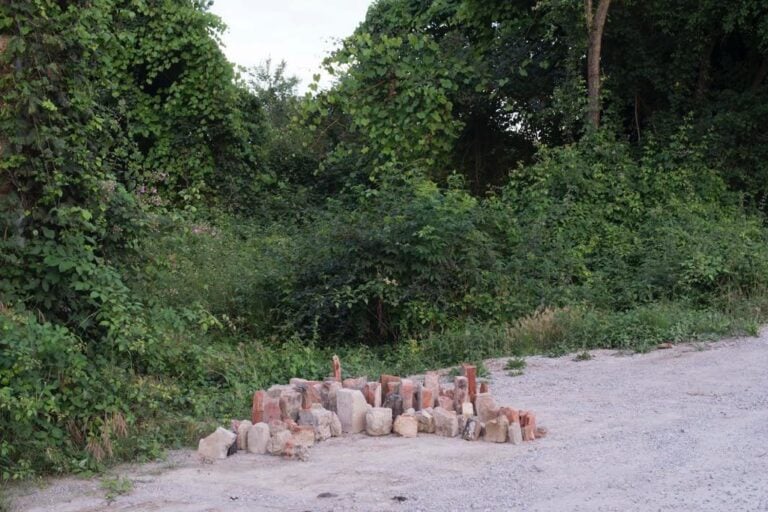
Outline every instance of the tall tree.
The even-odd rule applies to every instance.
[[[587,58],[588,76],[588,120],[594,128],[599,128],[601,107],[600,96],[601,83],[600,70],[600,64],[602,49],[602,41],[603,33],[611,0],[599,0],[596,13],[593,8],[593,0],[585,0],[586,20],[589,37]]]

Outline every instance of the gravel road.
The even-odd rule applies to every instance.
[[[50,480],[42,487],[28,485],[11,490],[12,510],[29,512],[120,511],[321,511],[508,510],[543,511],[768,511],[768,329],[756,338],[730,339],[708,344],[685,344],[640,355],[594,350],[592,360],[575,362],[572,356],[558,358],[530,357],[524,375],[510,378],[503,370],[504,359],[488,362],[493,377],[491,390],[499,402],[536,411],[539,425],[549,428],[548,437],[519,446],[472,442],[425,435],[416,439],[351,437],[333,439],[312,448],[309,462],[289,461],[267,456],[240,454],[214,464],[201,464],[193,451],[175,451],[162,463],[120,466],[111,473],[132,479],[134,490],[107,504],[100,479],[86,480],[71,478]]]

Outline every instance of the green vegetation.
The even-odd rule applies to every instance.
[[[267,64],[239,75],[217,47],[221,25],[204,0],[161,2],[145,0],[20,0],[0,5],[0,398],[0,480],[24,479],[41,473],[90,472],[118,460],[156,458],[168,447],[188,445],[227,417],[248,417],[253,390],[294,377],[323,378],[334,353],[341,357],[345,376],[412,373],[500,356],[563,353],[601,348],[647,351],[664,341],[705,340],[736,333],[755,334],[768,313],[768,233],[766,229],[768,82],[768,22],[760,1],[685,1],[674,9],[660,0],[612,3],[604,30],[599,95],[586,75],[589,33],[581,2],[482,0],[378,0],[358,29],[324,63],[337,77],[334,87],[299,98],[284,65]],[[105,479],[105,490],[115,494],[129,484]]]
[[[101,488],[106,492],[105,498],[109,503],[118,497],[118,496],[130,493],[133,489],[133,483],[128,477],[121,477],[106,478],[102,479],[101,484]]]
[[[518,376],[523,374],[526,367],[528,363],[522,358],[512,358],[508,359],[505,365],[504,369],[508,371],[509,376]]]
[[[504,368],[507,370],[521,370],[526,368],[527,364],[524,358],[520,357],[515,357],[507,360]]]

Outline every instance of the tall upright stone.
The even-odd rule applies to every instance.
[[[433,407],[434,401],[431,388],[426,387],[426,384],[417,383],[415,404],[414,408],[417,410],[421,410],[431,408]]]
[[[324,408],[334,412],[336,411],[336,394],[342,387],[341,383],[330,379],[323,382],[320,392],[320,399],[321,403]]]
[[[381,407],[382,403],[382,397],[381,382],[369,382],[365,384],[364,393],[367,403],[373,407]]]
[[[365,415],[368,409],[368,405],[361,391],[350,389],[339,389],[336,394],[336,401],[337,413],[340,420],[343,432],[348,433],[357,433],[362,432],[365,428]]]
[[[264,405],[264,399],[267,393],[263,390],[259,390],[254,393],[252,401],[252,416],[251,420],[254,425],[263,421]]]
[[[401,379],[400,392],[403,402],[403,409],[406,410],[414,407],[414,395],[415,397],[414,381],[410,379]]]
[[[477,371],[476,366],[465,363],[461,365],[461,374],[467,379],[469,400],[470,402],[474,403],[474,400],[477,393]]]
[[[248,420],[244,420],[239,423],[236,431],[237,433],[237,446],[238,450],[247,450],[247,433],[251,426],[252,426],[252,422]]]
[[[342,378],[341,366],[339,357],[337,355],[333,355],[332,360],[332,378],[337,382],[341,382]]]
[[[468,380],[466,377],[458,376],[454,378],[454,410],[458,412],[463,412],[463,405],[469,401],[468,384]]]
[[[294,384],[294,388],[298,391],[301,397],[301,410],[307,410],[311,409],[314,401],[313,399],[314,391],[313,387],[307,382],[302,383]]]
[[[332,412],[330,427],[332,437],[338,437],[342,435],[342,428],[340,420],[338,416],[335,412]]]
[[[520,413],[520,424],[522,429],[522,433],[524,441],[532,441],[536,439],[536,421],[535,414],[531,411],[525,411]]]
[[[522,429],[519,423],[509,423],[508,436],[508,441],[515,445],[520,445],[523,441]]]
[[[391,409],[393,413],[393,418],[396,418],[404,412],[403,400],[401,396],[397,393],[391,393],[386,396],[383,405],[383,407]]]
[[[437,400],[440,395],[440,391],[439,374],[436,372],[426,372],[424,379],[424,387],[431,389],[433,402],[430,407],[434,407],[437,403]]]

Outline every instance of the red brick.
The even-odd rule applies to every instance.
[[[528,425],[523,427],[522,428],[523,441],[534,441],[535,439],[535,429],[532,425]]]
[[[403,400],[403,410],[406,411],[409,409],[414,407],[414,384],[413,380],[409,379],[402,379],[400,385],[400,394]]]
[[[519,411],[513,408],[509,407],[500,407],[500,413],[506,416],[510,424],[515,423],[520,424],[520,416]]]
[[[439,374],[436,372],[426,372],[424,379],[424,386],[432,391],[433,407],[437,399],[440,394]]]
[[[419,410],[433,407],[434,403],[434,399],[432,393],[432,389],[428,388],[422,385],[419,389],[417,404]]]
[[[263,404],[263,415],[261,421],[269,423],[273,421],[280,421],[282,418],[282,414],[280,404],[280,399],[265,396]]]
[[[454,411],[454,402],[452,398],[445,396],[442,396],[438,397],[438,406],[448,411]]]
[[[367,383],[367,379],[364,377],[359,378],[352,378],[344,379],[342,383],[342,387],[348,389],[356,389],[362,392],[364,388]]]
[[[524,411],[520,413],[520,423],[522,427],[531,426],[533,427],[533,431],[535,432],[536,426],[536,421],[535,414],[531,411]]]
[[[527,441],[536,439],[536,432],[537,430],[535,414],[531,411],[520,412],[521,425],[523,430],[523,437],[524,441]]]
[[[313,403],[319,402],[319,397],[315,397],[315,391],[312,385],[310,385],[307,381],[294,385],[294,389],[301,394],[301,410],[307,410],[311,409]]]
[[[374,407],[381,407],[382,399],[382,391],[380,382],[368,382],[365,386],[363,392],[367,403]]]
[[[476,366],[464,363],[461,367],[462,376],[466,377],[468,382],[468,393],[470,401],[474,402],[474,398],[477,393],[477,385],[476,370]]]
[[[263,421],[264,399],[266,395],[266,391],[262,390],[254,392],[252,403],[252,423],[255,424]]]
[[[388,375],[383,373],[380,378],[383,399],[389,393],[397,392],[397,390],[392,390],[389,385],[389,383],[399,383],[402,379],[398,376]]]

